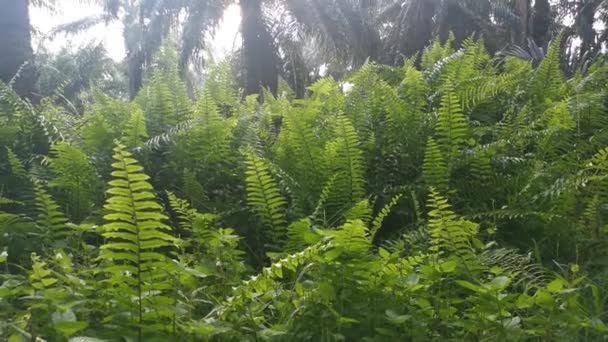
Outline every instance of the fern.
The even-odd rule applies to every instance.
[[[186,121],[192,119],[191,115],[190,104],[182,82],[175,75],[157,70],[156,70],[148,82],[142,89],[136,100],[145,111],[145,117],[147,121],[147,130],[151,136],[155,136],[164,132],[169,128]]]
[[[75,146],[64,143],[58,143],[52,147],[51,154],[49,161],[49,169],[54,173],[55,177],[49,181],[49,187],[58,190],[67,199],[66,203],[66,211],[71,219],[76,222],[82,221],[91,211],[93,205],[98,199],[100,188],[99,179],[94,168],[87,155]]]
[[[171,284],[167,280],[171,265],[166,256],[160,253],[160,249],[170,249],[179,241],[170,234],[171,230],[164,222],[167,218],[163,212],[161,206],[156,202],[152,187],[148,182],[149,177],[143,173],[143,169],[127,150],[124,145],[118,144],[115,150],[112,176],[115,178],[109,182],[108,197],[104,207],[108,213],[104,216],[106,222],[100,231],[106,241],[101,247],[100,260],[104,262],[103,270],[109,277],[106,281],[108,285],[118,290],[126,304],[131,302],[131,298],[135,298],[134,316],[139,340],[142,340],[142,330],[144,322],[151,319],[160,320],[159,324],[174,315],[167,306],[175,300],[163,294],[171,289]],[[130,303],[127,307],[134,307]]]
[[[334,187],[338,174],[333,174],[329,179],[323,187],[318,199],[317,204],[313,212],[309,217],[314,221],[319,219],[319,217],[323,212],[323,210],[327,203],[330,198],[332,190]],[[328,223],[325,217],[323,219],[324,223]]]
[[[305,218],[292,223],[288,226],[287,231],[288,241],[285,247],[288,252],[295,252],[301,250],[307,246],[320,242],[321,237],[312,226],[312,222],[310,218]]]
[[[233,159],[230,147],[230,141],[232,133],[232,123],[224,118],[220,115],[216,104],[208,93],[204,93],[199,100],[194,111],[194,118],[192,122],[187,124],[177,135],[175,139],[175,144],[180,148],[174,148],[173,156],[178,164],[182,168],[188,168],[196,172],[203,170],[211,172],[215,168],[228,163]],[[191,166],[196,165],[196,170]]]
[[[370,231],[370,238],[372,241],[382,226],[383,222],[390,213],[392,208],[397,204],[402,197],[402,195],[400,194],[391,199],[391,201],[384,206],[374,219]]]
[[[476,238],[479,228],[477,224],[470,222],[458,217],[452,210],[447,200],[432,188],[427,205],[429,209],[429,220],[428,224],[431,240],[431,245],[429,250],[437,255],[446,257],[455,256],[464,262],[465,267],[470,268],[479,263],[475,251],[478,246],[478,242]]]
[[[357,203],[344,214],[344,218],[348,221],[352,221],[359,220],[367,224],[371,221],[372,217],[372,209],[368,200],[364,199]]]
[[[72,235],[75,232],[67,226],[68,221],[64,214],[61,212],[60,207],[50,195],[46,191],[40,183],[36,182],[35,185],[36,225],[42,230],[43,234],[49,236],[49,241],[59,242],[64,240]]]
[[[130,148],[139,148],[144,146],[144,140],[148,137],[146,129],[146,122],[144,114],[141,110],[137,108],[132,111],[129,119],[126,124],[121,141],[124,145]]]
[[[471,174],[475,180],[483,182],[491,178],[492,174],[491,155],[496,152],[485,146],[481,146],[475,151],[471,157],[471,165],[470,163]]]
[[[196,177],[195,173],[188,169],[184,169],[183,174],[183,191],[185,196],[190,202],[190,204],[196,208],[200,209],[206,201],[208,199],[205,191],[202,185],[198,181]]]
[[[513,249],[497,248],[487,250],[480,254],[480,260],[490,267],[497,266],[510,273],[514,280],[513,285],[522,287],[526,291],[530,289],[536,290],[546,286],[550,278],[549,274],[539,265],[533,262],[530,255],[523,255]]]
[[[216,216],[209,214],[201,214],[195,209],[191,207],[187,200],[180,199],[171,192],[167,192],[167,196],[169,201],[170,207],[176,215],[179,228],[180,245],[182,248],[182,256],[186,255],[184,249],[192,250],[195,254],[191,256],[194,258],[194,262],[201,262],[196,258],[201,258],[203,251],[209,248],[213,244],[214,238],[213,232],[208,225]]]
[[[326,242],[320,242],[295,253],[287,256],[272,264],[271,266],[263,268],[261,273],[251,277],[233,290],[233,295],[226,301],[217,307],[212,314],[217,317],[225,317],[232,311],[242,306],[247,302],[255,298],[254,294],[258,293],[262,294],[273,289],[274,279],[282,279],[284,276],[284,271],[296,271],[299,267],[308,263],[316,259],[325,251],[332,247]]]
[[[558,100],[562,95],[561,91],[562,87],[565,82],[564,76],[560,64],[560,55],[563,35],[558,35],[551,44],[544,59],[539,66],[534,76],[531,81],[531,93],[540,104],[544,104],[545,100]]]
[[[460,102],[455,92],[453,82],[448,80],[443,89],[444,92],[441,101],[436,128],[437,141],[441,149],[448,161],[448,165],[452,163],[458,156],[462,148],[466,141],[468,133],[468,125],[466,119],[463,114],[460,106]]]
[[[337,212],[344,210],[351,207],[363,198],[365,191],[365,184],[363,162],[363,156],[359,146],[358,136],[349,120],[340,113],[336,119],[335,128],[335,140],[329,144],[326,149],[326,162],[329,164],[330,172],[337,175],[334,181],[334,188],[328,201],[332,211]]]
[[[276,154],[282,169],[287,170],[301,186],[294,198],[301,200],[297,203],[306,212],[311,210],[309,203],[313,201],[320,193],[323,173],[318,171],[312,172],[310,170],[318,170],[322,165],[322,147],[320,139],[315,135],[309,122],[304,113],[299,113],[295,111],[284,114],[282,129],[276,147]]]
[[[20,179],[26,179],[28,178],[28,174],[23,165],[16,154],[11,149],[7,147],[7,157],[8,161],[12,174]]]
[[[496,75],[492,72],[487,75],[472,77],[466,80],[461,81],[458,88],[458,95],[461,100],[461,105],[464,111],[468,113],[478,106],[489,103],[500,94],[506,94],[513,97],[514,90],[517,90],[517,81],[513,75],[507,74]]]
[[[285,213],[286,200],[280,193],[277,183],[273,178],[264,160],[258,157],[250,150],[246,155],[246,164],[247,168],[246,172],[247,198],[248,205],[253,209],[255,213],[269,230],[266,234],[276,243],[281,243],[285,237],[285,230],[286,226]]]
[[[238,106],[239,96],[233,83],[231,72],[231,64],[227,61],[210,66],[209,74],[205,85],[206,89],[213,99],[219,105],[222,112],[226,112],[235,111]]]
[[[191,232],[192,230],[193,223],[196,218],[197,212],[191,208],[187,201],[179,198],[172,192],[167,192],[167,196],[171,208],[177,215],[180,228],[184,231]]]
[[[439,147],[432,137],[428,139],[425,155],[424,162],[422,167],[424,180],[427,186],[436,188],[441,191],[445,191],[448,189],[449,175],[449,171]]]
[[[449,37],[442,46],[439,40],[435,40],[431,46],[427,47],[423,53],[421,58],[422,64],[422,68],[427,71],[432,69],[436,67],[436,63],[440,62],[443,59],[447,58],[454,53],[452,46],[454,42],[455,38],[452,32]]]
[[[422,73],[413,67],[410,67],[405,70],[405,76],[402,82],[402,95],[407,105],[407,109],[409,117],[407,121],[410,123],[420,123],[423,119],[423,113],[428,104],[427,100],[430,89]],[[394,128],[403,128],[403,126],[399,125]]]

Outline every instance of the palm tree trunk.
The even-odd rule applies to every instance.
[[[575,19],[575,26],[581,39],[580,56],[582,57],[586,54],[595,52],[596,46],[596,32],[593,26],[595,19],[595,14],[598,8],[601,4],[603,0],[589,0],[587,1],[583,1],[579,3],[578,13]]]
[[[528,34],[528,27],[530,16],[530,0],[517,0],[515,6],[515,11],[517,15],[518,15],[520,19],[520,23],[518,28],[514,35],[515,43],[521,46],[525,45]]]
[[[141,3],[137,6],[133,7],[127,7],[127,16],[125,16],[123,23],[125,28],[123,37],[125,46],[127,50],[127,72],[129,84],[129,97],[132,101],[137,96],[143,84],[145,57],[144,47],[145,37],[145,13],[143,3]]]
[[[549,40],[548,34],[552,19],[551,8],[549,0],[536,0],[534,6],[533,10],[532,23],[532,36],[535,42],[539,46],[544,46]]]
[[[36,77],[36,73],[33,63],[33,52],[31,44],[31,29],[29,17],[29,0],[11,0],[2,2],[0,13],[0,80],[6,83],[10,82],[15,77],[15,82],[13,87],[18,94],[24,96],[31,96],[35,87]]]
[[[276,48],[272,37],[264,21],[261,0],[241,0],[240,3],[242,15],[241,31],[243,42],[243,54],[245,81],[245,95],[260,94],[262,88],[268,88],[275,96],[278,88],[278,76]]]
[[[132,51],[128,53],[127,60],[128,67],[129,95],[130,100],[135,99],[143,85],[144,67],[144,59],[140,51]]]

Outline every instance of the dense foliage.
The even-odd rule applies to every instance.
[[[483,41],[468,39],[455,51],[450,40],[427,47],[418,63],[409,59],[400,67],[367,64],[342,82],[327,78],[310,85],[306,99],[299,99],[282,83],[276,97],[265,91],[262,103],[254,95],[242,99],[234,87],[227,64],[219,64],[210,72],[205,90],[192,104],[175,68],[156,69],[133,101],[126,103],[98,91],[82,117],[72,114],[50,98],[33,107],[4,85],[0,90],[0,338],[12,341],[245,341],[274,340],[279,341],[542,340],[546,341],[601,340],[608,338],[606,320],[608,243],[607,238],[608,123],[606,119],[607,66],[601,60],[566,77],[560,66],[561,39],[556,40],[540,63],[487,53]]]

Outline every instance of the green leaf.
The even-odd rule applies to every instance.
[[[397,314],[393,311],[389,309],[390,310],[386,310],[386,314],[388,318],[389,321],[395,324],[402,324],[411,318],[411,316],[409,315],[399,315]]]
[[[455,271],[458,265],[458,262],[454,260],[449,260],[444,262],[439,265],[439,270],[444,273],[451,273]]]
[[[456,283],[461,286],[475,292],[479,292],[482,288],[479,286],[467,281],[457,280]]]
[[[390,257],[390,253],[385,249],[381,247],[378,249],[378,253],[381,258],[388,258]]]
[[[532,307],[534,304],[534,298],[524,293],[519,296],[516,302],[516,306],[520,309],[524,309]]]
[[[565,285],[562,279],[556,279],[552,281],[547,285],[547,290],[552,293],[554,293],[558,292],[563,289],[564,285]]]
[[[406,278],[406,284],[410,286],[413,286],[418,284],[420,279],[419,275],[416,273],[410,273]]]
[[[98,338],[83,336],[76,336],[78,337],[73,337],[68,340],[68,342],[107,342],[107,340],[98,339]]]
[[[78,332],[83,330],[88,326],[88,322],[78,321],[64,321],[60,322],[54,323],[55,328],[63,335],[65,336],[69,336],[73,335]]]
[[[498,276],[500,277],[496,277],[491,281],[490,285],[493,290],[502,290],[504,289],[510,284],[511,280],[509,277],[503,276]]]
[[[553,296],[549,292],[542,290],[541,290],[536,293],[534,297],[535,299],[535,303],[546,308],[552,308],[554,304],[554,300]]]
[[[68,309],[68,310],[62,312],[60,311],[56,311],[51,315],[53,323],[64,322],[75,322],[76,320],[76,316],[72,310]]]
[[[8,338],[7,342],[26,342],[28,341],[24,336],[20,335],[12,335]]]

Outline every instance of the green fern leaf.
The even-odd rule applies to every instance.
[[[60,207],[54,199],[47,192],[40,183],[36,182],[34,186],[36,195],[35,199],[36,209],[36,225],[42,230],[44,235],[48,234],[52,241],[60,241],[67,238],[75,232],[67,226],[68,221],[64,214],[61,211]]]
[[[105,223],[100,231],[106,241],[101,247],[99,259],[104,262],[103,270],[109,277],[105,282],[119,288],[125,302],[131,303],[131,298],[137,298],[134,316],[139,329],[145,320],[154,317],[157,322],[163,317],[169,319],[172,315],[163,308],[175,301],[163,295],[164,291],[170,290],[172,286],[166,280],[172,264],[165,255],[160,253],[161,249],[170,249],[178,243],[178,239],[171,235],[171,228],[163,222],[168,218],[163,212],[161,205],[157,203],[152,187],[148,181],[149,177],[143,173],[143,169],[127,150],[120,144],[114,149],[113,178],[108,184],[108,197],[104,207],[107,212],[104,217]],[[161,307],[157,304],[165,302]]]
[[[429,250],[439,256],[447,257],[454,256],[462,260],[467,268],[478,266],[478,259],[474,250],[479,247],[479,243],[476,237],[479,229],[478,225],[458,217],[452,210],[446,199],[433,189],[431,189],[431,193],[427,205],[429,209],[429,220],[428,224],[431,240],[431,245]]]
[[[363,199],[365,192],[365,185],[363,159],[363,154],[359,146],[359,140],[356,132],[349,119],[340,113],[336,119],[335,128],[335,140],[328,144],[326,150],[326,163],[328,163],[331,174],[337,175],[334,181],[334,189],[330,194],[328,202],[335,214],[348,209],[358,202]]]
[[[468,125],[466,119],[463,114],[460,106],[460,102],[455,92],[453,82],[448,80],[444,87],[444,93],[441,100],[436,128],[437,142],[448,160],[448,165],[452,161],[457,158],[467,138],[468,132]]]
[[[427,186],[434,187],[441,191],[446,191],[448,188],[449,176],[449,171],[443,156],[437,144],[431,136],[427,143],[424,161],[422,167],[424,180]]]
[[[51,150],[51,157],[49,160],[49,168],[55,176],[48,184],[51,189],[57,189],[66,200],[65,205],[66,212],[73,222],[80,222],[90,214],[93,206],[97,201],[100,196],[101,186],[97,173],[87,155],[76,146],[65,143],[58,143],[53,146]]]
[[[403,197],[400,193],[399,195],[393,197],[390,202],[385,205],[380,211],[374,219],[370,231],[370,238],[372,241],[382,226],[383,222],[390,213],[392,209],[399,201]]]
[[[544,103],[545,99],[551,101],[558,100],[563,96],[562,91],[565,80],[560,64],[560,57],[563,35],[558,35],[551,44],[544,59],[539,66],[531,82],[531,93],[540,104]]]
[[[13,175],[21,179],[26,179],[28,178],[28,174],[23,165],[16,154],[11,149],[7,147],[7,157],[10,168]]]
[[[143,147],[145,139],[148,137],[146,129],[146,122],[144,114],[139,108],[132,109],[132,111],[129,119],[126,124],[121,141],[124,144],[128,147],[133,148]]]
[[[281,194],[275,180],[272,176],[264,160],[256,156],[252,151],[248,151],[246,155],[246,164],[247,168],[246,173],[247,197],[247,201],[249,205],[270,231],[268,233],[269,237],[275,242],[280,242],[284,240],[286,227],[285,212],[286,200]]]

